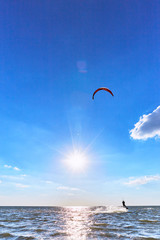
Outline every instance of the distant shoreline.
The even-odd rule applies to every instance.
[[[23,205],[25,206],[21,205],[2,205],[1,207],[0,205],[0,209],[2,207],[43,207],[41,208],[45,207],[43,208],[50,207],[65,207],[63,208],[68,207],[85,207],[83,208],[88,207],[102,207],[109,206],[113,206],[117,207],[116,205],[101,205],[87,206],[82,206],[84,205],[80,206],[76,205],[78,206],[70,206],[72,205],[64,206],[56,205],[52,206],[48,205],[50,206],[44,206],[34,205],[36,206],[32,205],[25,205],[27,206]],[[127,207],[160,207],[160,205],[127,205]],[[122,206],[120,205],[117,206],[120,207]]]

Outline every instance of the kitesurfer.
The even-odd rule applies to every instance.
[[[127,209],[129,208],[125,205],[125,201],[123,199],[122,203],[123,207],[125,207]]]

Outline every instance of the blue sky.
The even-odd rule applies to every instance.
[[[159,191],[160,183],[160,96],[159,92],[160,84],[160,59],[159,54],[160,4],[159,0],[132,0],[128,1],[100,0],[77,1],[71,0],[39,1],[19,1],[13,2],[6,0],[1,2],[0,27],[1,44],[0,49],[1,57],[0,82],[0,205],[108,205],[113,204],[120,205],[123,198],[131,205],[159,204],[160,195]],[[76,162],[75,151],[85,160],[85,165],[81,171],[75,171],[65,163],[74,156]],[[114,98],[108,93],[102,91],[96,94],[94,102],[91,97],[96,88],[106,86],[114,92]]]

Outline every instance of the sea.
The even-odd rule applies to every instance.
[[[46,239],[75,240],[83,240],[87,239],[92,240],[97,239],[130,239],[141,240],[139,239],[151,240],[160,239],[160,206],[149,206],[129,207],[128,210],[120,206],[119,207],[111,206],[100,206],[98,207],[0,207],[0,239],[14,239],[18,240],[31,239],[45,240]]]

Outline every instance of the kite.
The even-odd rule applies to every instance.
[[[114,96],[111,90],[105,87],[100,87],[102,88],[99,88],[96,90],[95,91],[93,94],[92,98],[94,101],[94,96],[98,91],[103,90],[104,90],[108,92],[113,96]]]

